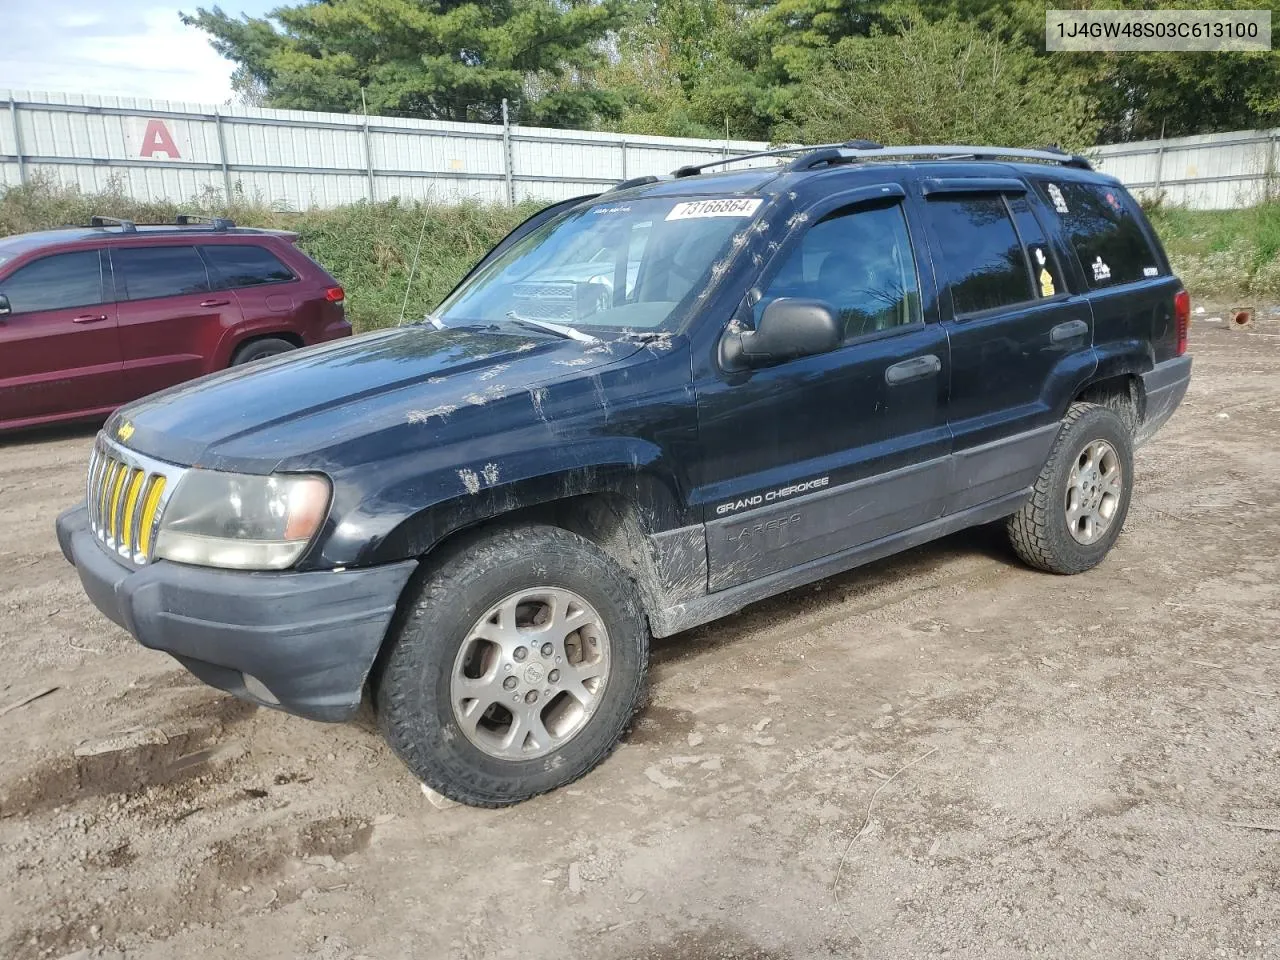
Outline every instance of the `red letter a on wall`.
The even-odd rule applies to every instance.
[[[149,119],[147,124],[139,156],[153,158],[159,153],[163,152],[171,159],[180,159],[180,154],[164,122],[157,119]]]

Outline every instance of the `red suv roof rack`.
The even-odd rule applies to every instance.
[[[116,226],[124,233],[132,233],[136,232],[136,224],[131,220],[106,216],[95,215],[90,218],[90,226],[97,228]]]

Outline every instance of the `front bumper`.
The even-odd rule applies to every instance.
[[[365,682],[395,612],[400,593],[416,566],[416,560],[337,572],[247,572],[210,569],[161,560],[138,569],[121,564],[90,532],[86,508],[78,507],[60,514],[55,527],[63,554],[76,568],[85,590],[96,607],[145,646],[171,654],[202,681],[241,698],[317,720],[342,721],[353,715],[359,706]]]
[[[1145,415],[1135,437],[1135,446],[1147,441],[1172,415],[1186,394],[1190,380],[1192,361],[1191,356],[1181,356],[1155,365],[1151,371],[1142,375],[1145,399]]]

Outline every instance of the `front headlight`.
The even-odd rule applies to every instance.
[[[319,475],[288,475],[254,476],[191,468],[184,474],[163,513],[155,550],[156,556],[179,562],[225,568],[271,570],[288,568],[300,557],[325,519],[330,495],[330,481]]]

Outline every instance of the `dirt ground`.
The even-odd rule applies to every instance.
[[[619,753],[575,786],[503,812],[434,808],[368,725],[326,726],[241,704],[194,682],[167,656],[144,650],[92,609],[52,536],[55,513],[80,498],[91,429],[0,443],[0,798],[0,957],[258,958],[601,958],[605,960],[797,960],[801,958],[1280,957],[1280,323],[1261,323],[1246,333],[1199,321],[1194,327],[1195,380],[1180,413],[1139,455],[1136,497],[1120,544],[1100,568],[1070,580],[1032,572],[1014,560],[998,529],[975,530],[757,605],[739,615],[656,644],[651,701]],[[24,706],[6,709],[50,685],[58,689]]]

